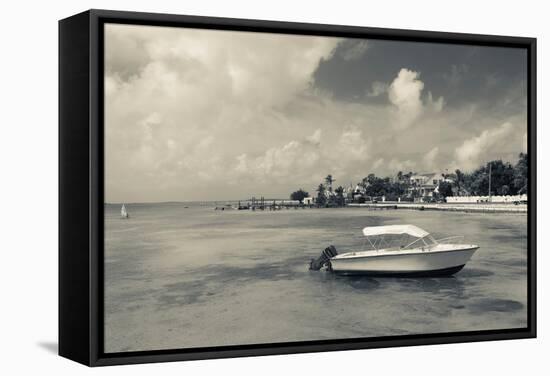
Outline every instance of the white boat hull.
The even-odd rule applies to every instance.
[[[341,254],[335,257],[331,258],[330,262],[332,270],[339,273],[350,274],[385,275],[408,275],[412,276],[431,275],[450,275],[460,271],[479,247],[472,245],[454,246],[440,245],[432,250],[427,250],[417,249],[409,251],[372,251],[353,253]]]

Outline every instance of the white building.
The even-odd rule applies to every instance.
[[[443,177],[444,173],[426,173],[422,174],[415,174],[410,177],[410,186],[408,189],[409,194],[416,192],[419,197],[432,197],[435,191],[437,192],[438,187],[441,182],[448,182],[452,183],[453,180]]]

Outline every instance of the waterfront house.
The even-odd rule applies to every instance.
[[[443,176],[446,174],[440,173],[433,173],[414,174],[410,177],[409,182],[410,185],[407,192],[410,196],[419,198],[426,197],[433,197],[437,191],[440,183],[445,181],[446,182],[452,182],[452,180]]]

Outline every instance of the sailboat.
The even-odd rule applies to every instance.
[[[129,215],[124,204],[122,204],[121,211],[121,218],[124,219],[128,219],[129,217]]]

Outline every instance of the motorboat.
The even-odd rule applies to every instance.
[[[344,274],[360,274],[378,276],[443,276],[455,274],[461,270],[479,247],[478,245],[460,243],[456,241],[463,236],[454,236],[437,240],[428,232],[414,225],[408,224],[404,225],[394,225],[365,227],[362,232],[364,236],[363,250],[338,254],[333,245],[324,250],[320,258],[310,263],[310,269],[318,270],[324,266],[334,272]],[[367,245],[371,249],[364,250]]]

